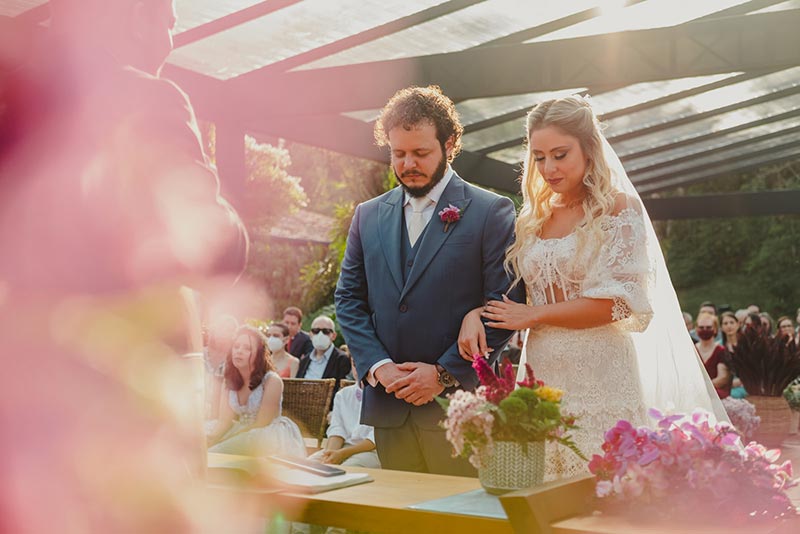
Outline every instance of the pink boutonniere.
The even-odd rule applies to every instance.
[[[450,204],[438,213],[441,221],[445,223],[444,232],[447,232],[450,224],[457,222],[461,219],[462,212],[459,208],[451,204]]]

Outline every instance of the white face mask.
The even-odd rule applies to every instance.
[[[320,332],[312,337],[312,343],[315,349],[320,351],[324,351],[328,349],[331,345],[332,341],[329,336],[323,333],[324,332]]]
[[[267,346],[271,352],[275,352],[279,350],[284,346],[284,342],[282,338],[269,337],[267,341]]]

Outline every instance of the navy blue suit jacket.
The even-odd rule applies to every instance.
[[[506,249],[513,241],[515,211],[512,200],[467,183],[454,174],[442,195],[429,224],[419,243],[416,258],[404,282],[401,249],[404,192],[399,187],[357,206],[350,229],[345,254],[335,294],[337,318],[357,367],[359,377],[366,377],[371,366],[387,357],[396,362],[422,362],[441,365],[457,378],[463,388],[473,390],[479,383],[470,363],[460,357],[456,343],[463,317],[471,310],[492,299],[500,300],[512,283],[503,266]],[[365,383],[362,423],[383,428],[401,426],[414,406],[387,393],[380,384],[374,388]],[[487,328],[487,342],[497,356],[513,332]],[[438,212],[452,203],[462,211],[461,220],[450,224],[447,232]],[[511,299],[524,303],[524,292],[520,283],[509,295]],[[434,426],[443,414],[442,409],[422,406],[435,417]]]

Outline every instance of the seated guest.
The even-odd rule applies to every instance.
[[[722,344],[730,356],[735,352],[742,326],[736,314],[726,311],[721,314],[721,327],[723,340]],[[734,398],[745,398],[747,393],[739,378],[734,375],[732,380],[732,384],[730,396]],[[738,310],[745,313],[741,314],[743,318],[747,315],[747,310]],[[726,356],[726,360],[730,361],[729,356]]]
[[[750,328],[754,329],[758,331],[763,331],[761,318],[758,313],[749,313],[744,322],[744,326],[743,330]]]
[[[743,330],[745,323],[745,321],[749,313],[746,309],[738,309],[734,314],[740,326],[740,330]]]
[[[735,314],[729,311],[725,311],[721,316],[722,342],[723,345],[729,353],[733,353],[738,343],[738,338],[741,326]]]
[[[205,411],[207,424],[212,424],[218,418],[220,392],[221,394],[226,360],[233,342],[233,337],[239,326],[237,321],[232,315],[222,315],[216,319],[209,328],[207,343],[203,350],[206,377],[205,386]]]
[[[762,312],[757,315],[759,315],[763,330],[767,335],[772,336],[774,328],[774,321],[771,316],[768,312]]]
[[[800,337],[800,308],[797,309],[797,310],[795,322],[796,322],[796,332]]]
[[[286,351],[290,354],[301,357],[311,351],[313,347],[309,334],[301,330],[303,314],[299,307],[290,307],[284,310],[283,319],[283,323],[289,328],[289,336],[287,342]]]
[[[305,445],[299,429],[295,423],[281,414],[283,382],[274,370],[267,351],[265,336],[254,327],[242,326],[236,332],[233,345],[227,359],[225,372],[226,394],[220,401],[220,416],[216,427],[207,438],[210,452],[259,456],[278,454],[305,457]]]
[[[294,378],[298,370],[300,360],[296,357],[285,350],[289,335],[289,329],[284,323],[274,323],[268,327],[267,336],[268,347],[271,353],[272,361],[276,371],[281,378]]]
[[[313,320],[311,329],[313,350],[302,357],[297,374],[298,378],[318,379],[327,378],[337,378],[337,389],[339,381],[347,376],[351,368],[349,357],[332,344],[337,335],[334,322],[329,316],[319,316]]]
[[[732,375],[728,366],[725,362],[726,351],[724,347],[715,341],[719,328],[717,317],[707,312],[703,312],[698,315],[696,323],[696,331],[700,340],[695,346],[707,372],[720,398],[725,398],[730,395]]]
[[[787,345],[794,341],[796,337],[794,327],[791,318],[787,316],[781,316],[777,321],[777,331],[776,336],[780,337],[785,339]]]
[[[356,384],[343,388],[337,393],[330,423],[327,432],[327,443],[325,448],[313,454],[310,458],[330,464],[376,468],[380,468],[380,464],[376,449],[373,427],[360,424],[360,417],[362,405],[362,388],[359,382],[355,366],[351,361],[351,368]]]
[[[349,348],[346,344],[342,344],[339,348],[340,350],[348,356],[348,358],[352,358],[350,353]],[[351,369],[351,371],[345,376],[345,379],[350,380],[355,380],[354,374]]]

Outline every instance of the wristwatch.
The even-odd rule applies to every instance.
[[[439,384],[443,386],[445,389],[450,388],[459,384],[455,377],[446,370],[440,365],[436,363],[436,367],[438,374],[437,379]]]

